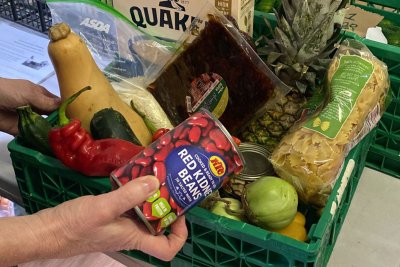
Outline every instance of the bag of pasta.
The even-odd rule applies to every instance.
[[[344,160],[350,149],[356,145],[378,122],[385,109],[385,101],[389,88],[389,78],[386,64],[380,61],[362,44],[354,40],[345,40],[338,50],[327,72],[326,83],[330,98],[327,104],[318,115],[308,119],[285,136],[271,155],[271,161],[277,174],[294,185],[301,200],[305,203],[320,207],[324,206],[335,182],[340,174]]]

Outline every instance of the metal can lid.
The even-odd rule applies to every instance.
[[[269,160],[271,153],[267,148],[261,145],[253,143],[242,143],[239,148],[246,163],[242,172],[235,178],[246,180],[254,180],[262,176],[273,175],[275,174],[273,167]]]

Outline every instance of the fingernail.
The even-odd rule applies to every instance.
[[[145,190],[148,196],[150,196],[154,194],[159,188],[159,182],[157,178],[153,176],[144,176],[146,177],[142,177],[143,190]]]

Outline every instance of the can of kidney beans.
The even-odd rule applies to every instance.
[[[134,208],[135,212],[144,223],[152,234],[157,234],[161,233],[180,216],[199,203],[214,191],[219,189],[222,183],[229,175],[240,173],[244,165],[244,161],[241,153],[230,135],[222,124],[207,110],[201,109],[176,127],[159,138],[130,160],[128,164],[111,172],[111,180],[114,188],[122,186],[129,181],[138,177],[146,175],[154,175],[159,179],[160,189],[140,206]]]

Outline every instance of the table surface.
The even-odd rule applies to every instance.
[[[400,212],[397,210],[400,205],[400,180],[368,168],[365,168],[363,172],[357,189],[328,264],[329,267],[344,266],[400,266],[400,258],[398,255],[400,251]],[[19,204],[22,204],[7,147],[8,142],[12,140],[12,136],[0,132],[0,195],[9,199]],[[47,80],[42,85],[55,94],[59,95],[57,80],[54,75]],[[131,266],[144,266],[134,261],[128,262],[124,256],[124,265]],[[35,32],[18,25],[14,26],[21,27],[27,32],[27,38],[29,38],[29,34],[39,34]],[[120,262],[122,262],[121,258],[113,256]],[[64,266],[80,266],[78,265],[71,265],[67,264]],[[0,22],[10,22],[0,19]]]

